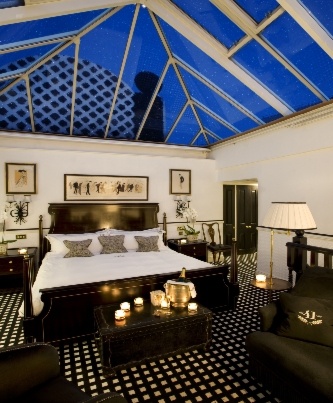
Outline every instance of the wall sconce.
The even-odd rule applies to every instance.
[[[21,224],[26,222],[25,218],[28,216],[28,206],[31,201],[31,196],[29,195],[24,195],[23,199],[20,201],[15,200],[14,195],[9,194],[5,202],[9,204],[10,214],[15,220],[13,222]]]
[[[178,195],[174,196],[174,201],[178,202],[177,203],[176,210],[176,217],[184,218],[183,217],[183,213],[186,208],[188,208],[191,201],[192,200],[190,196],[185,196]]]

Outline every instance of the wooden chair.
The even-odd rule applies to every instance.
[[[214,222],[210,223],[202,223],[202,231],[204,240],[209,242],[210,241],[207,245],[207,249],[212,252],[213,256],[213,264],[217,265],[222,263],[220,262],[221,255],[227,252],[231,253],[231,245],[226,245],[222,244],[220,226],[218,222]],[[216,256],[218,253],[218,258],[216,261]],[[206,234],[208,235],[206,240]]]

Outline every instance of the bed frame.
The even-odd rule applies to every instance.
[[[162,289],[166,281],[175,277],[178,272],[83,284],[45,289],[41,290],[44,306],[42,312],[37,316],[33,316],[31,290],[34,281],[31,261],[28,256],[24,260],[24,306],[25,310],[23,323],[26,342],[39,341],[56,343],[63,340],[91,335],[95,332],[93,311],[94,306],[121,302],[125,300],[131,300],[137,296],[142,296],[145,300],[150,300],[150,292],[157,289]],[[51,203],[48,211],[51,216],[51,224],[49,233],[80,233],[91,232],[108,227],[126,230],[141,230],[158,227],[157,215],[159,208],[158,203],[119,203],[115,204],[79,203]],[[231,265],[224,265],[192,270],[187,272],[187,277],[194,282],[198,296],[196,300],[205,306],[212,308],[219,307],[226,309],[235,309],[240,287],[237,280],[237,271],[236,242],[232,247]],[[42,217],[40,217],[40,232],[39,236],[40,244],[40,262],[49,248],[43,234],[43,228]],[[166,232],[166,216],[164,214],[163,227]]]

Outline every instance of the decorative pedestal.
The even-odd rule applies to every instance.
[[[187,235],[187,240],[190,242],[197,241],[198,239],[199,234],[195,234],[197,235]]]

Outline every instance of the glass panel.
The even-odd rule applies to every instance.
[[[46,55],[58,46],[54,45],[49,45],[36,47],[19,51],[8,53],[0,55],[0,72],[2,73],[10,71],[13,72],[22,68],[26,69],[30,66],[34,64],[37,60]]]
[[[26,86],[25,81],[22,80],[2,95],[0,97],[0,129],[9,130],[28,131],[32,131],[28,105],[26,91]]]
[[[81,41],[80,46],[74,122],[73,134],[104,137],[116,86],[127,40],[134,8],[128,7],[117,13],[84,36]],[[133,125],[132,112],[128,110],[128,105],[132,105],[132,93],[128,85],[122,84],[119,95],[122,99],[121,103],[123,111],[116,109],[112,122],[115,138],[128,138],[128,129]]]
[[[133,114],[133,127],[127,132],[136,136],[149,103],[152,95],[168,59],[166,52],[148,12],[147,8],[141,7],[130,48],[123,77],[123,81],[124,85],[128,85],[133,94],[133,100],[134,104],[132,108]],[[156,99],[148,117],[141,132],[139,140],[164,142],[163,123],[163,104],[160,93]],[[118,96],[116,104],[116,108],[121,109],[122,100]],[[112,126],[111,129],[112,136],[114,136]]]
[[[258,23],[261,21],[280,5],[278,3],[276,0],[263,0],[265,1],[259,0],[235,0],[236,3],[244,10]]]
[[[333,95],[333,81],[331,78],[333,75],[333,61],[301,27],[286,13],[274,22],[263,32],[263,36],[280,52],[325,94],[330,99]]]
[[[225,93],[230,96],[264,122],[268,122],[282,116],[274,109],[226,70],[173,29],[161,20],[159,21],[167,38],[172,50],[178,58],[184,61]]]
[[[197,112],[202,124],[206,130],[210,131],[213,135],[214,134],[221,139],[227,138],[236,134],[236,133],[231,130],[206,113],[201,109],[197,107],[196,108],[196,112]]]
[[[191,93],[191,98],[197,100],[204,105],[214,113],[232,125],[240,131],[247,130],[256,127],[257,124],[217,94],[211,90],[184,70],[180,69],[187,87]]]
[[[299,110],[311,105],[317,104],[320,100],[287,70],[280,63],[255,41],[251,41],[238,52],[234,56],[234,60],[240,64],[244,69],[248,71],[279,97],[288,105],[295,110]]]
[[[170,67],[163,82],[163,86],[160,95],[164,103],[164,133],[168,134],[178,116],[185,104],[187,99],[181,86],[178,79],[173,67]]]
[[[24,4],[24,0],[0,0],[0,9],[5,8],[15,7],[19,6],[23,6]]]
[[[188,107],[172,133],[168,140],[168,144],[189,145],[194,137],[196,136],[200,129],[199,125],[190,107]]]
[[[36,131],[41,132],[61,134],[69,134],[70,130],[70,123],[71,103],[73,79],[74,45],[71,45],[72,57],[62,54],[57,55],[32,73],[30,75],[30,82],[35,122]]]
[[[0,26],[0,45],[32,39],[52,35],[56,35],[65,32],[79,30],[95,18],[103,13],[103,10],[92,11],[61,16],[42,19],[40,20],[30,21]]]
[[[196,140],[197,141],[194,141],[192,145],[196,146],[203,147],[208,145],[206,138],[202,133]]]
[[[237,42],[246,34],[235,24],[215,7],[213,4],[206,0],[195,0],[195,6],[187,0],[173,0],[173,2],[185,12],[194,20],[218,40],[228,48],[232,46]]]
[[[333,37],[333,9],[332,4],[327,2],[327,0],[315,0],[317,1],[309,0],[298,0],[309,12],[313,16],[314,16],[321,26]]]

